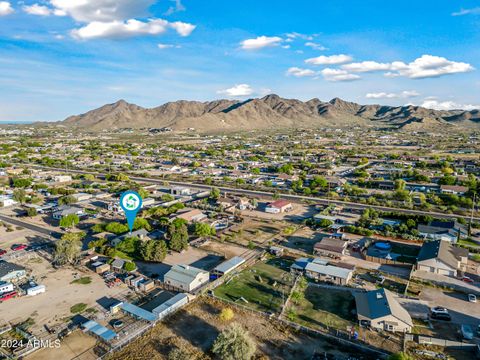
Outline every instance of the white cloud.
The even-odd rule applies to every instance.
[[[272,37],[263,36],[259,36],[259,37],[252,39],[247,39],[241,42],[241,45],[242,49],[249,50],[254,50],[263,48],[268,47],[278,46],[282,41],[283,39],[279,37],[276,36]]]
[[[360,79],[360,76],[359,76],[355,74],[348,73],[348,72],[344,70],[338,69],[325,68],[320,72],[324,78],[326,80],[331,82],[348,81],[352,81]]]
[[[380,63],[373,61],[365,61],[361,62],[353,63],[342,65],[343,69],[348,71],[355,72],[370,72],[375,71],[390,70],[391,68],[391,64],[387,63]]]
[[[292,40],[293,42],[293,39],[297,39],[297,38],[305,40],[309,40],[309,41],[313,40],[315,35],[310,35],[302,34],[297,32],[293,32],[291,33],[287,33],[286,36],[287,38]]]
[[[162,34],[168,30],[173,29],[181,36],[188,36],[197,26],[187,23],[178,21],[172,22],[163,19],[153,18],[149,18],[146,20],[137,20],[147,16],[149,7],[155,3],[156,0],[49,0],[54,9],[37,9],[37,12],[49,10],[56,15],[68,15],[78,22],[85,23],[85,25],[71,31],[71,35],[76,38],[85,40],[89,39],[104,38],[123,38],[148,35],[157,35]],[[184,8],[179,0],[175,5],[179,12]]]
[[[72,30],[71,34],[75,38],[84,40],[100,38],[124,38],[145,35],[157,35],[162,34],[170,28],[174,29],[182,36],[187,36],[195,27],[194,25],[177,22],[171,23],[162,19],[152,19],[145,22],[134,19],[130,19],[125,22],[121,21],[103,22],[92,22],[81,28]]]
[[[0,16],[5,16],[10,14],[14,12],[14,10],[9,2],[5,1],[0,1]]]
[[[400,61],[396,61],[391,63],[380,63],[373,61],[367,61],[342,65],[342,69],[352,72],[362,72],[387,71],[384,76],[391,77],[395,77],[402,76],[414,79],[417,79],[433,77],[438,77],[443,75],[473,71],[474,67],[468,63],[451,61],[443,57],[428,55],[422,55],[421,57],[416,59],[408,64]]]
[[[480,13],[480,7],[474,7],[476,8],[465,9],[461,9],[460,11],[452,13],[452,16],[456,16],[473,15],[479,15]]]
[[[217,91],[218,94],[221,94],[226,95],[230,97],[238,97],[249,96],[253,94],[254,92],[250,85],[246,84],[238,84],[228,89],[226,89]]]
[[[178,34],[184,37],[189,36],[196,27],[196,26],[191,24],[178,21],[171,23],[168,25],[175,30],[176,30]]]
[[[327,48],[320,44],[313,42],[306,42],[305,45],[306,46],[311,48],[315,50],[322,51],[328,50]]]
[[[35,4],[28,6],[23,6],[23,11],[31,15],[45,16],[49,16],[53,13],[52,9],[46,6],[35,3]]]
[[[181,47],[180,45],[166,44],[160,43],[157,45],[159,49],[178,48],[182,48]]]
[[[167,16],[177,12],[181,12],[186,10],[185,6],[182,4],[181,0],[169,0],[175,3],[175,5],[174,6],[170,6],[166,12],[165,13]]]
[[[403,91],[399,93],[388,93],[384,92],[372,93],[368,93],[366,94],[366,98],[373,99],[380,99],[384,98],[388,99],[399,98],[409,98],[416,97],[420,95],[417,91],[413,90],[409,91]]]
[[[438,110],[467,110],[480,109],[480,105],[464,104],[457,103],[453,101],[439,101],[435,99],[429,98],[428,98],[420,105],[423,107]]]
[[[343,64],[349,62],[353,60],[351,56],[341,54],[339,55],[323,56],[323,55],[318,57],[307,59],[306,58],[305,63],[315,65],[330,65]]]
[[[317,72],[314,71],[310,69],[306,69],[295,67],[291,67],[287,70],[286,75],[291,75],[297,77],[308,77],[317,75]]]
[[[155,0],[76,0],[50,0],[51,5],[55,8],[62,11],[76,20],[80,22],[90,23],[91,22],[108,22],[124,20],[148,15],[148,8],[155,3]]]

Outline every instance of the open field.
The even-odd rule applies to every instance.
[[[160,324],[133,343],[111,357],[112,360],[138,360],[167,359],[168,353],[173,349],[179,347],[191,352],[190,359],[195,360],[213,358],[210,350],[219,332],[233,322],[239,323],[248,330],[257,344],[257,358],[293,360],[302,359],[311,359],[315,352],[322,354],[326,352],[335,356],[336,359],[345,360],[354,355],[358,359],[371,359],[367,356],[361,354],[356,350],[330,341],[322,337],[312,336],[297,332],[272,320],[244,310],[234,309],[234,319],[230,322],[221,322],[218,315],[226,305],[220,301],[209,298],[201,298],[194,302],[167,319],[165,323]]]
[[[0,303],[0,312],[4,320],[14,323],[19,323],[30,317],[35,321],[31,329],[35,332],[43,331],[43,325],[53,326],[56,324],[63,323],[73,315],[70,310],[73,305],[81,303],[87,304],[87,308],[100,306],[98,301],[103,298],[110,298],[125,294],[129,291],[125,285],[108,288],[101,277],[88,271],[82,272],[77,269],[65,268],[55,269],[44,259],[40,257],[29,258],[16,262],[30,270],[31,277],[35,278],[38,283],[46,286],[46,292],[32,297],[25,296],[9,300],[4,303]],[[86,277],[91,276],[91,284],[80,284],[72,283],[75,279]]]
[[[270,260],[265,263],[261,262],[256,264],[252,268],[245,270],[222,285],[215,290],[215,295],[226,300],[238,303],[256,310],[267,312],[279,312],[285,299],[287,298],[293,284],[293,276],[288,272],[286,264],[281,268],[281,263],[275,260]]]
[[[349,290],[338,290],[315,287],[309,285],[305,291],[305,297],[297,305],[293,305],[289,308],[294,308],[296,313],[296,321],[308,327],[322,327],[333,328],[347,331],[347,327],[355,326],[355,299]]]
[[[289,224],[282,221],[273,222],[266,220],[264,221],[246,218],[242,224],[236,224],[222,234],[225,241],[247,247],[250,242],[259,245],[265,244],[277,236],[281,236],[283,229],[287,228]]]

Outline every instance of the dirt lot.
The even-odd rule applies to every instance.
[[[324,237],[328,235],[315,231],[308,227],[304,227],[299,230],[292,236],[287,237],[286,241],[282,243],[282,245],[293,250],[302,251],[307,254],[313,254],[313,250],[315,243],[319,242]]]
[[[292,203],[293,207],[293,210],[288,212],[276,214],[267,213],[263,211],[259,210],[247,210],[241,211],[242,215],[250,217],[273,220],[286,220],[294,222],[302,222],[304,219],[309,218],[319,212],[312,206],[296,203]],[[258,209],[263,209],[268,203],[259,203]]]
[[[178,347],[192,352],[191,359],[211,359],[210,349],[219,332],[230,324],[220,321],[218,315],[225,304],[209,298],[201,298],[175,314],[164,323],[158,325],[144,336],[112,357],[112,359],[125,360],[139,360],[166,359],[168,354],[173,348]],[[257,356],[264,356],[270,359],[310,359],[315,351],[322,354],[326,352],[336,356],[336,359],[346,359],[354,354],[357,359],[361,356],[356,350],[330,342],[322,337],[312,337],[303,333],[297,333],[290,328],[279,324],[275,321],[244,310],[234,309],[235,316],[232,322],[238,322],[247,329],[257,342]],[[365,355],[362,359],[369,359]]]
[[[54,269],[49,262],[40,257],[18,260],[19,265],[25,266],[38,283],[46,286],[46,292],[33,297],[19,297],[0,304],[0,312],[5,320],[18,323],[30,317],[36,322],[31,329],[34,333],[42,332],[44,323],[50,326],[60,323],[64,323],[71,315],[70,306],[80,303],[85,303],[89,307],[99,307],[97,300],[105,297],[109,298],[126,294],[129,290],[123,285],[112,288],[108,288],[101,277],[89,271],[81,272],[72,268]],[[71,283],[76,277],[80,277],[90,276],[92,281],[89,285]]]
[[[221,235],[225,240],[226,242],[233,243],[246,247],[250,241],[257,245],[267,244],[270,241],[278,237],[278,238],[282,236],[282,231],[292,225],[282,221],[271,222],[273,221],[250,219],[247,218],[242,224],[237,224],[226,231]]]
[[[0,248],[8,251],[9,253],[12,245],[17,244],[28,244],[32,242],[38,241],[39,237],[35,233],[31,231],[26,229],[18,230],[16,226],[11,227],[15,230],[11,232],[6,232],[6,227],[0,227]]]
[[[58,348],[47,348],[38,350],[26,358],[29,360],[63,360],[72,359],[78,356],[78,359],[85,360],[94,360],[98,358],[85,350],[87,350],[95,346],[97,340],[93,337],[86,334],[81,331],[76,331],[63,340]]]
[[[249,250],[244,247],[238,246],[230,243],[224,242],[222,243],[214,241],[209,241],[204,243],[200,248],[206,251],[220,254],[224,255],[224,257],[228,259],[235,256],[240,256]]]

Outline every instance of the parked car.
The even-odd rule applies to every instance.
[[[8,252],[6,250],[0,249],[0,256],[2,256],[6,254]]]
[[[438,313],[432,312],[430,316],[432,320],[433,319],[436,320],[451,321],[451,317],[450,314],[446,313]]]
[[[23,244],[16,244],[11,247],[11,249],[14,251],[18,251],[23,250],[27,248],[27,245]]]
[[[444,307],[438,306],[431,309],[432,315],[433,313],[440,314],[448,314],[448,310]]]
[[[472,283],[474,282],[472,278],[471,280],[471,278],[467,276],[464,276],[460,279],[463,281],[467,283]]]
[[[16,291],[13,291],[5,293],[0,296],[0,302],[3,302],[16,297],[17,296],[17,292]]]
[[[461,332],[463,339],[470,340],[472,340],[474,336],[474,334],[473,330],[471,326],[466,324],[463,324],[461,327]]]
[[[474,303],[478,302],[477,301],[476,295],[472,294],[468,294],[468,301]]]

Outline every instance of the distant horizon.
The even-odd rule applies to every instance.
[[[49,0],[39,2],[15,0],[2,0],[0,10],[0,67],[0,121],[60,121],[71,115],[82,113],[122,98],[147,108],[182,98],[203,101],[216,98],[243,99],[277,92],[287,98],[303,99],[339,97],[356,103],[401,106],[408,103],[437,110],[471,109],[480,107],[480,74],[477,70],[480,66],[480,35],[478,2],[471,0],[450,1],[438,0],[391,2],[380,1],[340,3],[334,0],[313,1],[299,0],[294,5],[288,0],[279,0],[275,3],[246,0],[236,3],[218,0],[203,2],[188,0],[165,1],[155,0],[124,0],[120,1],[86,0],[80,2]]]
[[[69,117],[84,114],[88,112],[108,105],[112,105],[122,101],[126,102],[128,104],[135,105],[147,109],[152,109],[163,105],[169,103],[181,101],[196,102],[210,102],[222,100],[229,101],[235,101],[242,102],[255,99],[260,99],[269,96],[274,95],[287,100],[297,100],[305,102],[315,99],[317,99],[323,102],[329,102],[334,99],[339,99],[346,102],[351,102],[360,105],[373,105],[393,107],[399,107],[414,106],[423,107],[430,110],[445,111],[469,111],[480,110],[480,105],[478,108],[464,109],[459,108],[445,109],[436,109],[432,107],[425,106],[426,104],[417,105],[419,104],[408,103],[397,105],[391,104],[387,102],[385,103],[376,102],[374,101],[370,103],[366,102],[361,103],[351,100],[336,96],[331,97],[327,100],[315,96],[305,99],[297,97],[289,97],[274,93],[269,93],[256,96],[234,99],[220,96],[216,98],[204,100],[190,99],[181,98],[176,100],[161,102],[155,105],[151,106],[140,105],[139,103],[128,100],[124,98],[119,98],[116,100],[97,105],[76,113],[69,114],[60,119],[44,120],[0,120],[0,125],[8,125],[42,123],[46,123],[59,122],[63,121]]]

